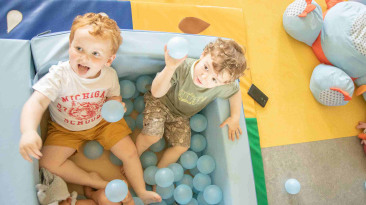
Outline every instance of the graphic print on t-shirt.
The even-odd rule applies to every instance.
[[[187,92],[182,89],[182,90],[179,91],[178,98],[181,101],[189,104],[192,105],[200,104],[201,103],[207,99],[207,96],[198,96],[194,95],[194,93]]]
[[[78,120],[86,120],[91,118],[95,116],[97,112],[100,108],[101,107],[101,103],[99,102],[84,102],[80,103],[75,101],[72,102],[72,107],[69,109],[68,114],[69,116]]]
[[[67,96],[62,96],[59,98],[60,100],[57,104],[57,110],[62,113],[63,112],[65,117],[63,121],[66,123],[73,125],[85,125],[95,121],[95,120],[100,118],[100,114],[101,108],[105,100],[105,90],[103,91],[98,91]]]

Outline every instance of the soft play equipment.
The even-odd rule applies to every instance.
[[[337,0],[326,0],[328,9],[323,16],[321,8],[315,1],[309,0],[297,0],[288,6],[283,16],[283,25],[287,33],[295,39],[305,43],[313,48],[314,53],[322,64],[315,67],[310,82],[310,88],[316,100],[324,105],[331,106],[345,105],[351,100],[355,89],[353,81],[359,86],[356,91],[356,95],[362,95],[366,99],[366,25],[366,6],[359,2],[350,1],[344,2]]]
[[[3,185],[7,187],[7,193],[3,192],[0,196],[0,204],[37,204],[35,184],[38,183],[38,162],[30,163],[22,159],[18,151],[18,146],[20,134],[19,129],[19,118],[22,106],[32,92],[31,86],[35,73],[39,78],[47,73],[50,66],[55,63],[67,59],[69,32],[59,32],[36,37],[30,41],[0,39],[0,53],[4,56],[1,67],[2,75],[1,86],[11,88],[5,90],[8,101],[1,100],[1,122],[7,124],[2,131],[1,146],[4,153],[0,158],[1,170],[6,172],[1,174],[0,180]],[[223,201],[219,204],[242,204],[244,198],[246,204],[253,204],[257,203],[251,158],[247,132],[243,132],[240,140],[233,142],[228,139],[227,128],[219,128],[220,123],[228,117],[230,112],[228,100],[217,99],[206,107],[202,112],[208,119],[207,129],[202,134],[207,137],[207,146],[204,152],[215,159],[217,169],[211,173],[213,182],[221,188],[223,193]],[[189,43],[189,57],[198,58],[207,43],[215,40],[217,37],[159,32],[122,30],[123,44],[118,51],[117,56],[112,65],[118,73],[119,78],[134,81],[141,75],[152,75],[164,68],[164,46],[171,37],[178,36],[184,37]],[[240,113],[240,127],[246,131],[243,108]]]

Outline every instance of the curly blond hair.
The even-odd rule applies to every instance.
[[[211,54],[212,62],[214,70],[218,73],[224,72],[228,72],[230,75],[230,82],[234,81],[243,75],[245,70],[247,69],[247,63],[245,57],[245,52],[241,46],[233,40],[226,40],[219,38],[215,41],[210,43],[204,48],[203,55]]]
[[[99,14],[93,13],[87,13],[83,15],[78,15],[74,20],[71,29],[69,40],[70,44],[73,40],[74,36],[76,30],[82,27],[87,26],[92,26],[93,30],[89,32],[92,35],[97,37],[106,38],[110,38],[112,43],[112,47],[111,50],[113,54],[117,54],[116,53],[119,47],[122,43],[122,39],[120,30],[116,22],[112,19],[111,19],[105,14],[97,13]]]

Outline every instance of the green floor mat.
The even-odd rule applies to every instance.
[[[266,188],[263,164],[261,152],[260,141],[258,132],[257,119],[255,118],[246,118],[246,123],[248,136],[249,140],[251,156],[254,176],[257,199],[258,205],[268,205],[267,195]]]

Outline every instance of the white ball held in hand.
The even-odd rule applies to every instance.
[[[167,47],[169,54],[172,58],[179,59],[180,59],[187,55],[189,50],[188,43],[189,42],[185,39],[181,37],[174,37],[170,39],[167,44]]]

